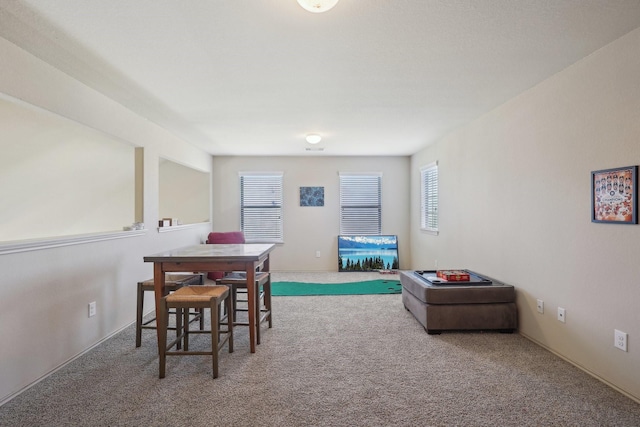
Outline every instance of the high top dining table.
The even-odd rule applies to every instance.
[[[259,327],[255,309],[257,302],[255,296],[255,279],[256,267],[263,265],[262,271],[269,272],[269,254],[275,248],[275,244],[201,244],[171,250],[144,257],[144,262],[154,262],[154,286],[156,313],[158,313],[161,298],[166,295],[165,286],[165,272],[203,272],[220,271],[224,272],[237,271],[246,271],[249,333],[250,343],[250,352],[254,354],[256,347],[256,328]],[[160,340],[158,338],[158,350],[160,353],[161,345]]]

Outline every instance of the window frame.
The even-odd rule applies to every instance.
[[[382,235],[382,172],[339,172],[339,235]],[[361,180],[359,185],[363,185],[362,179],[375,179],[375,184],[378,190],[372,190],[377,193],[377,201],[370,204],[366,204],[367,201],[358,196],[354,201],[353,197],[348,204],[345,204],[345,198],[349,197],[348,190],[344,186],[349,179]],[[346,211],[349,210],[354,214],[358,209],[373,211],[377,211],[377,218],[374,219],[376,229],[359,228],[354,226],[356,222],[361,225],[373,222],[367,218],[369,214],[365,213],[365,217],[357,220],[347,218]],[[357,192],[352,187],[351,193]],[[370,183],[364,183],[365,186]]]
[[[284,187],[283,172],[239,172],[240,223],[240,227],[245,235],[245,239],[247,243],[284,243]],[[253,220],[269,218],[269,215],[265,216],[264,212],[274,209],[278,209],[272,219],[275,220],[275,227],[269,227],[267,233],[256,235],[255,230],[260,228],[259,221],[255,224],[246,224],[251,217],[245,214],[252,209],[261,210],[263,214],[257,216]],[[256,204],[256,202],[264,202],[269,201],[269,197],[262,199],[246,200],[246,196],[247,190],[245,186],[249,181],[256,185],[251,191],[259,191],[261,186],[267,188],[272,185],[277,194],[271,200],[271,204]],[[274,180],[272,184],[267,183],[266,186],[264,181],[270,179]]]
[[[438,236],[439,230],[439,175],[438,162],[436,161],[420,167],[420,226],[421,230]]]

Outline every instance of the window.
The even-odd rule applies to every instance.
[[[438,230],[438,166],[436,161],[422,168],[421,169],[421,229],[437,234]]]
[[[340,173],[340,235],[381,235],[381,173],[370,174]]]
[[[283,243],[283,221],[282,217],[283,207],[283,173],[240,173],[241,193],[241,227],[247,242],[260,242]]]

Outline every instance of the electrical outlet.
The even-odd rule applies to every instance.
[[[544,313],[544,304],[543,300],[539,299],[537,299],[537,311],[540,313]]]
[[[438,265],[438,261],[436,260],[434,262],[435,268],[437,271]]]
[[[561,307],[558,307],[557,320],[563,323],[565,323],[566,322],[565,309]]]
[[[318,251],[316,251],[316,258],[320,258],[321,257],[321,253],[318,249]]]
[[[619,349],[626,352],[627,350],[627,338],[628,334],[624,332],[618,330],[614,330],[614,346]]]
[[[89,303],[88,308],[88,317],[92,317],[96,315],[96,311],[97,309],[95,300],[94,302]]]

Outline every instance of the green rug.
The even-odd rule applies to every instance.
[[[382,279],[378,280],[373,280],[357,282],[339,283],[313,283],[291,282],[272,282],[272,296],[299,296],[322,295],[354,295],[377,294],[397,294],[401,293],[401,283],[397,280],[391,280]]]

